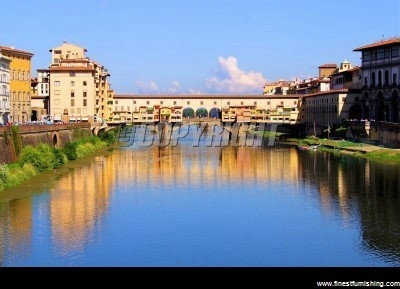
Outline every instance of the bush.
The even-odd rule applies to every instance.
[[[93,144],[89,142],[87,143],[79,144],[77,148],[77,152],[78,158],[81,157],[88,155],[95,152],[96,148],[97,147]]]
[[[61,149],[53,148],[53,153],[55,157],[56,163],[55,161],[54,168],[58,168],[60,167],[68,161],[67,157]]]
[[[63,151],[66,156],[68,160],[76,160],[78,158],[77,149],[77,143],[75,142],[69,142],[64,146]]]
[[[10,166],[10,172],[9,176],[7,180],[6,187],[11,187],[19,184],[33,176],[37,175],[38,173],[34,165],[28,163],[24,163],[23,167],[18,166]]]
[[[110,144],[115,143],[116,141],[116,136],[114,131],[112,130],[105,132],[98,133],[100,134],[98,135],[102,141],[104,141]]]
[[[48,171],[49,170],[54,169],[57,162],[55,155],[54,156],[52,148],[48,145],[40,143],[37,147],[30,146],[30,145],[23,148],[18,162],[22,168],[25,163],[30,163],[40,172]]]
[[[9,174],[9,170],[7,165],[5,164],[0,164],[0,191],[4,189],[6,185],[8,178]]]

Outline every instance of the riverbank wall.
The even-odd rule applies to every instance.
[[[8,164],[16,161],[19,153],[24,146],[31,145],[35,146],[41,143],[49,144],[57,148],[63,147],[66,143],[74,141],[80,138],[92,135],[90,123],[74,123],[72,124],[35,125],[12,126],[8,127],[0,127],[0,164],[4,163]]]

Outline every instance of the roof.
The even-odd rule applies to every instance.
[[[21,55],[29,57],[32,57],[34,55],[33,53],[22,50],[16,49],[12,46],[9,47],[5,46],[0,46],[0,51],[1,53],[5,53]]]
[[[59,61],[59,62],[63,62],[67,63],[68,62],[72,63],[76,62],[80,63],[83,62],[87,62],[87,63],[91,61],[87,58],[83,58],[71,59],[65,59],[61,58]]]
[[[337,64],[324,64],[318,67],[319,68],[337,68]]]
[[[378,47],[388,46],[396,44],[400,44],[400,37],[395,37],[387,39],[386,39],[363,46],[356,48],[352,51],[361,51],[370,49]]]
[[[228,94],[220,94],[210,95],[206,94],[202,95],[180,94],[173,95],[153,94],[147,94],[149,95],[143,94],[115,94],[113,99],[163,99],[161,98],[168,99],[182,99],[186,100],[195,99],[216,99],[214,100],[221,99],[247,99],[245,98],[254,99],[295,99],[300,96],[294,94],[292,95],[265,95],[261,94],[253,95],[249,95],[245,94],[241,95],[233,94],[232,95]]]
[[[93,68],[80,66],[54,66],[49,69],[52,72],[57,72],[74,71],[78,71],[91,72],[95,72],[95,70]]]

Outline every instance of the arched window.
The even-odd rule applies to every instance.
[[[375,86],[375,73],[374,70],[371,74],[371,86]]]
[[[378,86],[381,87],[382,85],[382,73],[379,69],[378,74]]]
[[[385,70],[384,77],[384,85],[387,86],[389,85],[389,74],[388,70]]]

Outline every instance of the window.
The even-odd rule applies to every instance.
[[[54,81],[54,86],[60,86],[60,81]]]
[[[200,105],[203,105],[203,101],[200,101]]]
[[[384,51],[384,58],[386,59],[390,58],[391,54],[391,49],[389,48],[385,48]]]
[[[176,105],[176,101],[173,101],[173,104]]]
[[[75,72],[69,72],[69,76],[71,77],[75,77]]]
[[[270,101],[267,101],[267,105],[270,105]]]
[[[83,81],[83,86],[87,86],[87,81]]]
[[[54,54],[60,54],[63,52],[60,50],[54,50]]]
[[[398,57],[400,54],[400,48],[399,46],[395,46],[391,48],[391,57]]]
[[[73,106],[75,105],[75,99],[71,99],[70,103],[72,107]]]
[[[214,101],[214,105],[217,105],[217,101]]]
[[[397,85],[397,74],[395,73],[394,72],[392,76],[393,78],[393,85]]]
[[[190,101],[187,101],[187,105],[190,105]]]
[[[227,105],[230,105],[230,101],[229,102],[228,100]]]
[[[377,57],[378,61],[379,59],[383,59],[384,57],[384,50],[383,48],[379,48],[377,51]]]
[[[118,101],[116,99],[115,104],[118,104]]]
[[[71,81],[70,84],[71,86],[75,86],[75,82],[73,81]]]
[[[136,104],[136,101],[133,101],[133,104]]]
[[[257,101],[253,101],[255,102],[252,104],[257,105]]]
[[[160,104],[163,104],[163,101],[160,101]]]
[[[85,91],[83,91],[83,97],[87,97],[87,92]]]
[[[87,105],[87,99],[83,99],[83,106],[86,107]]]
[[[150,103],[150,101],[146,101],[146,104],[149,105]]]

